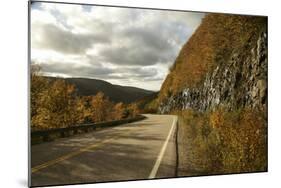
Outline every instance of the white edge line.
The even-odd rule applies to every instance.
[[[148,178],[148,179],[152,179],[156,177],[157,172],[160,165],[165,152],[166,148],[168,144],[168,142],[171,136],[177,121],[177,117],[174,117],[173,123],[168,135],[166,139],[164,144],[163,145],[161,150],[154,165],[152,170]]]

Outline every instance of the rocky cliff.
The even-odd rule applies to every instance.
[[[261,108],[266,107],[267,103],[267,35],[265,27],[262,29],[258,30],[255,38],[251,37],[248,41],[243,42],[242,46],[232,50],[226,61],[215,64],[215,67],[205,75],[201,82],[195,87],[184,87],[178,92],[166,98],[160,102],[158,109],[159,113],[167,113],[173,110],[182,110],[190,108],[201,111],[204,111],[209,109],[213,109],[219,106],[223,106],[230,110],[248,106],[252,108]]]

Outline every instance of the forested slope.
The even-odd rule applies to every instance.
[[[267,17],[246,16],[219,14],[207,14],[193,35],[183,47],[162,86],[157,99],[158,113],[171,113],[179,115],[178,139],[179,157],[179,176],[248,172],[267,171],[267,46]]]
[[[201,98],[199,103],[205,102],[212,103],[224,98],[232,97],[234,93],[250,79],[252,81],[249,86],[247,91],[242,89],[241,94],[250,98],[251,89],[254,89],[257,84],[260,90],[264,90],[266,78],[265,74],[266,72],[266,38],[267,19],[263,17],[242,16],[221,14],[209,14],[203,20],[201,24],[193,35],[183,47],[178,56],[169,74],[166,78],[159,93],[158,102],[160,106],[165,106],[171,99],[183,94],[187,95],[188,90],[195,89],[194,95],[200,95],[196,98]],[[235,88],[231,91],[214,91],[215,95],[211,101],[204,101],[213,90],[218,90],[218,87],[232,87],[233,82]],[[179,104],[173,108],[184,108],[183,104]],[[204,104],[204,109],[208,108],[208,104]]]

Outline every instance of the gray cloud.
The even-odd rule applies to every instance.
[[[33,46],[34,48],[45,49],[49,49],[68,54],[68,53],[77,54],[85,53],[86,50],[90,48],[96,43],[110,43],[110,38],[104,35],[98,34],[93,35],[87,34],[75,34],[70,31],[67,31],[60,28],[52,24],[42,24],[36,31],[33,35],[40,35],[43,40],[38,41],[34,41]]]
[[[36,19],[32,22],[31,29],[31,33],[32,49],[41,50],[38,54],[32,53],[32,59],[36,60],[41,63],[42,69],[46,74],[61,74],[72,77],[87,77],[108,80],[125,85],[129,83],[132,85],[144,87],[148,89],[159,89],[169,67],[174,61],[181,47],[188,39],[199,24],[204,14],[183,12],[134,9],[91,6],[64,5],[64,7],[59,4],[46,4],[42,3],[37,5],[40,9],[35,7]],[[53,56],[48,54],[48,50],[52,50],[58,53]]]
[[[137,27],[129,28],[123,32],[123,37],[127,37],[131,39],[133,41],[138,43],[139,44],[151,49],[164,50],[171,49],[171,45],[168,41],[169,38],[162,32],[157,31],[157,25],[153,25],[155,26],[149,28]]]
[[[154,49],[149,47],[137,45],[137,44],[132,45],[134,46],[130,46],[117,48],[111,49],[113,48],[107,48],[100,51],[101,58],[106,62],[110,62],[114,64],[123,65],[132,65],[130,66],[136,65],[140,65],[144,66],[156,64],[158,62],[167,61],[169,58],[167,56],[172,54],[169,53],[165,54],[165,52],[161,52],[161,51],[155,48]],[[163,53],[161,57],[159,53]]]
[[[43,73],[46,75],[61,75],[69,77],[88,77],[109,80],[115,79],[122,80],[129,80],[127,79],[133,80],[154,81],[158,81],[163,79],[157,76],[158,72],[157,68],[153,67],[154,68],[147,68],[139,66],[121,67],[115,68],[111,68],[103,66],[100,64],[96,64],[96,66],[78,66],[74,63],[64,63],[64,64],[56,62],[51,62],[45,63],[47,62],[42,62],[40,63],[39,63]]]
[[[158,63],[165,63],[173,61],[176,54],[176,50],[173,45],[169,40],[169,33],[165,34],[157,31],[155,27],[149,29],[145,28],[128,28],[122,31],[118,36],[119,40],[121,39],[125,41],[122,46],[118,46],[113,48],[110,46],[101,49],[99,54],[103,59],[104,61],[109,62],[116,64],[127,65],[144,65],[142,66],[152,65]]]
[[[186,26],[181,22],[173,22],[169,23],[163,22],[159,19],[158,21],[150,25],[140,26],[134,26],[123,28],[119,33],[115,33],[114,39],[118,39],[118,43],[120,40],[122,45],[114,47],[110,46],[107,46],[100,50],[99,56],[102,60],[116,64],[127,65],[141,65],[145,66],[154,64],[161,63],[165,64],[173,62],[181,46],[192,34],[192,30],[186,28]]]
[[[80,77],[86,76],[87,77],[93,77],[93,75],[97,77],[105,77],[113,73],[114,73],[112,69],[100,66],[89,66],[91,67],[85,66],[78,66],[73,63],[69,63],[63,64],[55,62],[51,62],[53,63],[40,63],[40,65],[42,68],[42,72],[46,74],[62,74],[67,76]]]

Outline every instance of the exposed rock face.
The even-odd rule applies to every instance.
[[[211,73],[207,74],[203,82],[196,88],[186,88],[177,94],[169,98],[160,104],[158,111],[161,113],[167,113],[173,110],[182,110],[190,108],[201,111],[204,111],[208,109],[212,109],[218,106],[222,105],[230,110],[247,106],[254,108],[264,106],[266,106],[267,100],[267,38],[266,33],[262,32],[254,45],[246,45],[241,49],[234,51],[227,62],[219,64]]]

